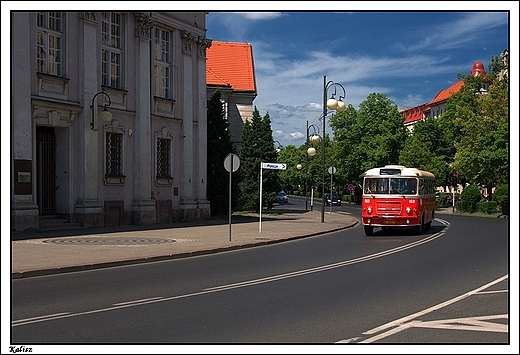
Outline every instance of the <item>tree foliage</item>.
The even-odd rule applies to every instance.
[[[359,106],[359,111],[350,104],[343,113],[337,113],[330,118],[329,123],[334,133],[335,145],[335,155],[339,171],[345,181],[358,182],[365,171],[374,167],[389,164],[398,164],[400,152],[405,143],[408,134],[396,104],[389,100],[385,94],[372,93]]]
[[[261,163],[272,163],[277,162],[277,155],[272,134],[271,121],[268,113],[262,118],[258,110],[255,105],[251,120],[244,123],[242,135],[242,147],[240,151],[241,188],[239,201],[243,209],[248,210],[260,211],[260,175]],[[263,175],[262,198],[263,205],[271,209],[275,201],[275,195],[280,186],[278,171],[270,169],[264,169],[262,172]]]
[[[419,121],[413,125],[413,133],[409,135],[400,153],[399,164],[432,172],[436,177],[437,185],[446,186],[450,185],[450,169],[448,161],[450,161],[453,153],[451,147],[453,147],[453,142],[447,140],[438,119],[429,118],[424,121]]]
[[[483,186],[491,187],[507,183],[509,179],[509,128],[508,124],[509,118],[509,94],[507,78],[501,81],[495,76],[491,76],[494,80],[489,87],[488,93],[480,91],[484,86],[483,78],[469,75],[464,78],[464,85],[461,91],[451,97],[448,101],[448,111],[450,118],[454,121],[454,125],[460,132],[454,141],[456,151],[453,162],[453,168],[469,183]]]
[[[302,183],[305,179],[305,175],[306,163],[303,149],[297,147],[293,145],[289,145],[281,149],[281,151],[278,155],[277,162],[287,164],[287,169],[279,171],[279,177],[282,185],[279,189],[285,189],[287,193],[296,190],[302,191]],[[301,170],[298,169],[298,164],[301,164]]]
[[[229,174],[224,166],[224,161],[227,155],[236,151],[232,144],[229,129],[229,124],[225,117],[225,113],[223,105],[221,101],[221,91],[217,89],[208,102],[207,113],[208,126],[207,131],[207,196],[211,204],[211,215],[221,215],[229,213]],[[238,197],[238,180],[233,175],[232,180],[232,208],[237,205]]]
[[[240,153],[241,161],[242,184],[240,200],[245,209],[259,210],[259,178],[261,162],[275,162],[287,164],[287,171],[264,170],[263,197],[264,205],[271,207],[276,191],[283,188],[290,191],[297,190],[304,193],[306,178],[309,192],[312,185],[322,189],[322,177],[325,176],[325,191],[329,190],[329,175],[326,168],[333,166],[337,168],[333,183],[337,192],[343,193],[347,185],[360,182],[363,172],[371,168],[391,164],[399,164],[433,172],[437,178],[437,186],[450,186],[452,172],[458,172],[459,182],[463,187],[467,184],[492,187],[507,184],[509,180],[509,81],[507,75],[502,79],[501,71],[507,68],[499,56],[492,58],[487,77],[458,74],[459,80],[464,80],[464,84],[459,92],[453,94],[446,104],[446,111],[437,118],[430,118],[417,122],[411,132],[405,127],[397,106],[384,94],[372,93],[356,109],[350,104],[342,113],[336,113],[328,119],[333,132],[333,139],[322,132],[317,132],[324,140],[325,162],[322,161],[322,142],[312,144],[307,142],[299,147],[289,145],[276,157],[269,115],[261,118],[256,106],[251,120],[245,123],[242,137],[243,147]],[[312,145],[316,150],[316,155],[312,157],[307,156],[307,148]],[[487,92],[481,90],[490,84]],[[295,168],[300,163],[301,169]]]

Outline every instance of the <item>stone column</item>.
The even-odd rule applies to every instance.
[[[198,210],[198,219],[210,219],[210,202],[207,198],[207,101],[206,78],[206,49],[211,46],[212,41],[203,36],[198,36],[198,59],[197,63],[198,67],[198,77],[197,95],[198,99],[196,116],[198,121],[197,130],[198,139],[197,150],[197,180],[196,191]]]
[[[156,223],[156,215],[155,200],[151,198],[152,176],[152,146],[155,144],[153,135],[151,131],[151,92],[150,85],[151,81],[150,74],[151,63],[150,52],[150,30],[155,24],[152,18],[142,13],[135,13],[135,42],[136,108],[134,138],[134,198],[132,206],[133,218],[133,223],[139,225],[147,225]]]
[[[12,134],[11,149],[13,166],[15,161],[22,161],[32,168],[30,177],[31,191],[23,194],[15,194],[15,182],[20,177],[12,175],[11,184],[12,209],[11,222],[12,229],[19,231],[39,228],[39,212],[36,203],[36,168],[33,156],[33,148],[35,141],[31,110],[31,65],[30,16],[30,12],[15,12],[12,16],[12,35],[16,40],[12,40],[12,57],[11,68],[12,72],[11,125]],[[15,174],[12,168],[10,174]],[[28,179],[26,173],[24,178]]]
[[[181,33],[183,48],[183,59],[181,81],[182,88],[181,93],[183,129],[186,137],[182,140],[181,175],[180,208],[183,221],[191,221],[197,219],[197,203],[195,198],[194,179],[194,146],[195,142],[194,135],[194,107],[198,102],[196,97],[194,97],[194,86],[199,83],[196,81],[193,62],[194,58],[193,47],[196,47],[196,37],[188,31],[183,30]]]
[[[76,219],[85,227],[104,226],[103,205],[99,198],[99,184],[102,178],[100,171],[103,172],[103,156],[100,152],[100,144],[103,140],[101,135],[103,131],[98,128],[97,118],[93,130],[90,126],[91,116],[91,105],[93,97],[100,91],[100,56],[100,41],[98,41],[96,12],[79,12],[79,42],[78,46],[79,54],[79,86],[83,109],[76,124],[77,134],[77,145],[76,149],[78,153],[74,179],[77,183],[78,199],[75,206]],[[102,100],[104,95],[99,95],[94,103],[94,112],[97,113],[97,100]]]

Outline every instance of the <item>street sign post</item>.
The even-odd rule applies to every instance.
[[[240,161],[238,156],[235,154],[229,153],[224,160],[224,165],[225,169],[229,172],[229,212],[228,210],[229,218],[229,241],[231,241],[231,227],[232,205],[232,172],[233,172],[237,171],[240,165]]]
[[[329,213],[332,213],[333,197],[333,174],[335,174],[337,170],[335,167],[332,166],[328,168],[328,171],[331,176],[331,182],[330,197],[331,201],[329,209]],[[325,202],[324,200],[323,202]]]
[[[260,203],[259,210],[260,208],[259,217],[259,233],[261,233],[262,229],[261,220],[262,222],[262,217],[263,203],[262,199],[263,179],[263,169],[280,170],[286,170],[287,165],[283,163],[263,163],[262,161],[260,169]]]

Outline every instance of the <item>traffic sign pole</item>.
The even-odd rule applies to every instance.
[[[231,233],[232,213],[232,181],[233,161],[233,154],[230,155],[229,164],[229,205],[228,209],[229,219],[229,241],[231,241]]]
[[[261,233],[262,229],[262,223],[261,225],[262,219],[262,212],[263,208],[262,199],[262,194],[263,176],[263,165],[261,162],[260,173],[260,204],[259,209],[260,207],[259,218],[259,233]]]
[[[229,153],[224,160],[224,165],[225,169],[229,172],[229,205],[228,209],[229,219],[229,241],[231,241],[231,230],[232,208],[232,172],[237,171],[240,165],[240,161],[239,157],[235,154]]]
[[[333,174],[338,170],[334,167],[332,166],[328,168],[328,171],[331,176],[331,182],[330,197],[331,201],[329,210],[330,212],[328,213],[332,214],[333,195]]]
[[[262,163],[261,161],[260,170],[260,203],[259,224],[259,233],[263,232],[262,231],[261,220],[262,222],[262,212],[263,208],[262,199],[263,174],[263,169],[280,170],[286,170],[287,165],[283,163]]]

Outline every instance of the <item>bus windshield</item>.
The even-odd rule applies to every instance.
[[[394,194],[411,195],[415,195],[417,191],[417,178],[389,177],[379,177],[377,178],[365,178],[364,183],[364,189],[365,193],[370,194]]]

